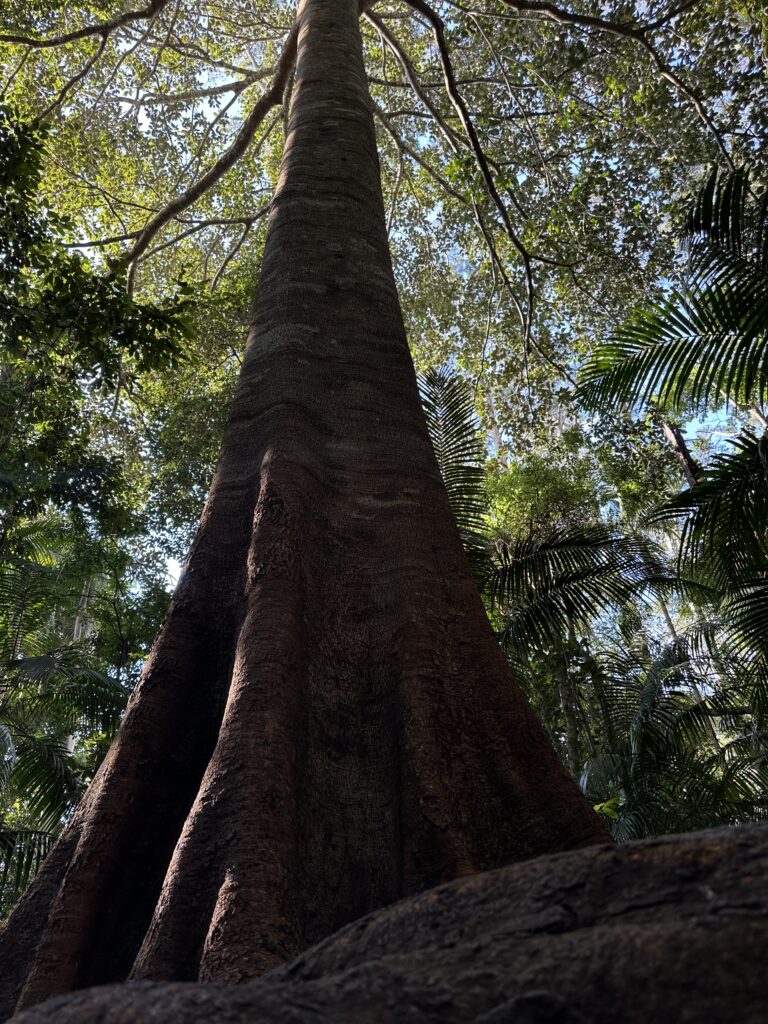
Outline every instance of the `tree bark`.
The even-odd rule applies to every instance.
[[[632,1024],[764,1024],[766,1016],[764,965],[768,928],[768,827],[755,825],[630,843],[617,849],[603,846],[533,860],[455,882],[398,903],[344,929],[265,978],[243,986],[142,983],[98,988],[55,999],[22,1015],[17,1024],[147,1024],[150,1020],[183,1024],[327,1024]]]
[[[470,576],[424,424],[390,264],[377,156],[355,0],[301,0],[296,78],[283,164],[270,219],[254,322],[210,495],[173,601],[114,745],[64,834],[0,938],[0,1017],[56,993],[124,978],[245,982],[372,909],[447,880],[531,856],[605,840],[605,832],[560,763],[509,674]]]

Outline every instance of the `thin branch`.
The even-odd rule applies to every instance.
[[[80,71],[68,80],[59,92],[55,100],[44,110],[40,116],[40,120],[45,120],[61,105],[72,88],[85,78],[104,52],[109,38],[109,34],[103,34],[96,50],[89,60],[85,63]]]
[[[286,82],[295,61],[298,32],[298,26],[293,26],[278,62],[272,82],[253,108],[230,145],[201,177],[167,205],[151,219],[137,239],[128,257],[133,263],[146,251],[154,237],[168,222],[199,199],[233,166],[246,150],[270,109],[281,103]]]
[[[169,105],[216,96],[232,92],[238,95],[254,83],[274,74],[275,68],[269,67],[257,72],[250,73],[247,77],[210,87],[171,94],[148,93],[136,99],[127,96],[117,95],[113,99],[139,107],[145,107],[159,105]]]
[[[476,220],[479,226],[492,260],[498,270],[506,291],[517,312],[524,330],[526,326],[526,318],[519,300],[516,295],[494,243],[493,239],[483,219],[482,214],[477,203],[473,200],[472,205]],[[573,387],[576,383],[575,379],[563,365],[554,360],[538,345],[531,331],[527,339],[530,345],[539,356],[553,368],[559,372]],[[524,345],[523,354],[527,375],[527,350]]]
[[[228,266],[231,261],[239,251],[251,230],[252,222],[244,224],[241,234],[235,244],[225,256],[215,274],[211,286],[211,292],[215,291]],[[268,207],[265,207],[263,213],[266,214]]]
[[[382,41],[392,52],[400,64],[411,87],[424,106],[432,115],[453,152],[459,153],[459,143],[455,132],[445,121],[441,113],[422,87],[417,73],[412,63],[397,39],[381,21],[378,17],[371,12],[367,12],[364,17],[377,31]]]
[[[137,98],[145,82],[155,77],[161,60],[164,55],[165,48],[173,35],[179,15],[181,4],[181,0],[175,0],[175,6],[167,28],[163,42],[159,46],[152,62],[150,70],[143,75],[137,83],[135,91]]]
[[[263,206],[257,213],[237,216],[223,217],[213,217],[200,220],[191,220],[179,217],[173,218],[179,223],[193,226],[195,231],[206,227],[228,225],[251,225],[265,214],[268,206]],[[132,232],[84,242],[76,242],[64,243],[66,248],[96,248],[125,241],[136,238],[141,234],[141,229]]]
[[[106,238],[91,240],[84,242],[76,242],[64,243],[64,248],[96,248],[130,240],[136,238],[140,234],[140,230],[131,232],[107,237]]]
[[[369,84],[384,86],[397,89],[412,89],[412,84],[407,81],[394,80],[369,74],[368,78]],[[482,76],[474,76],[467,78],[457,78],[457,82],[460,86],[484,84],[497,86],[504,83],[496,77]],[[422,89],[442,89],[444,85],[442,79],[434,82],[421,80],[420,85]],[[523,91],[533,89],[531,85],[521,84],[514,87]]]
[[[213,118],[205,118],[205,128],[197,143],[195,151],[190,153],[186,161],[175,176],[170,186],[174,192],[184,179],[197,172],[204,156],[208,141],[218,126],[227,116],[230,110],[237,102],[238,94],[232,94]]]
[[[698,4],[701,0],[687,0],[660,17],[654,21],[645,24],[644,29],[646,31],[655,30],[675,19],[685,12]]]
[[[15,69],[13,70],[3,86],[3,88],[0,92],[0,99],[2,99],[16,78],[23,68],[32,51],[28,48],[23,52],[22,56]]]
[[[84,27],[61,35],[38,39],[24,35],[8,34],[0,34],[0,42],[19,45],[23,45],[39,49],[56,47],[85,38],[93,36],[106,36],[119,29],[136,21],[154,18],[170,0],[152,0],[147,6],[139,10],[127,12],[110,21]]]
[[[486,316],[485,334],[481,352],[480,366],[477,373],[473,387],[473,404],[476,403],[478,390],[484,373],[487,350],[490,339],[492,321],[494,313],[493,306],[497,288],[496,267],[493,261],[491,265],[492,277],[492,286],[488,296]]]
[[[491,257],[492,265],[496,266],[504,284],[508,295],[517,312],[523,331],[526,326],[526,317],[521,304],[515,293],[497,250],[492,236],[486,225],[477,201],[473,200],[471,204],[475,218]]]
[[[189,41],[184,43],[169,40],[164,47],[188,59],[195,56],[211,67],[225,70],[242,77],[248,76],[253,69],[234,64],[227,61],[215,58],[198,44]]]
[[[90,113],[83,124],[88,124],[93,118],[95,113],[99,108],[101,100],[106,94],[111,84],[117,77],[120,69],[132,54],[151,37],[155,23],[155,15],[153,15],[143,29],[138,39],[134,41],[132,45],[123,49],[116,64],[112,69],[107,79],[103,84],[96,98],[92,103]]]
[[[465,197],[450,185],[450,183],[401,137],[384,112],[374,100],[372,101],[375,114],[392,139],[400,153],[407,156],[417,164],[438,184],[451,196],[463,204],[468,205]]]
[[[504,62],[495,47],[490,37],[483,28],[480,19],[473,15],[472,19],[477,29],[483,38],[494,62],[499,68],[510,99],[516,106],[520,112],[518,116],[522,118],[538,155],[549,187],[552,188],[552,177],[551,170],[542,150],[538,137],[530,122],[531,114],[525,108],[518,97],[507,72]]]
[[[525,344],[529,342],[535,299],[530,256],[514,228],[505,205],[496,187],[493,175],[482,147],[467,106],[458,89],[450,55],[445,37],[443,22],[434,10],[423,0],[406,0],[407,5],[422,14],[430,23],[439,55],[447,93],[462,123],[486,189],[502,220],[507,235],[523,261],[526,284],[528,309],[525,325]],[[512,198],[521,213],[519,204]]]
[[[386,223],[387,237],[390,237],[394,221],[396,206],[404,169],[403,154],[401,150],[398,154],[398,166],[395,180],[392,192]]]
[[[648,39],[646,31],[654,25],[639,27],[613,22],[594,16],[571,13],[545,0],[502,0],[506,5],[521,13],[532,13],[559,24],[574,27],[594,29],[633,41],[638,44],[648,53],[661,76],[671,83],[675,88],[690,101],[700,118],[712,135],[722,155],[731,169],[736,169],[718,130],[696,91],[681,79],[679,75],[666,63],[656,48]]]
[[[261,209],[254,214],[240,217],[224,218],[211,218],[199,221],[193,221],[188,228],[147,251],[137,258],[138,263],[144,262],[160,252],[174,245],[180,241],[208,227],[230,224],[241,224],[250,228],[252,224],[266,215],[269,209],[269,204],[265,204]]]

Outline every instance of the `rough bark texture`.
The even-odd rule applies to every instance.
[[[630,844],[619,849],[602,846],[534,860],[454,882],[367,916],[260,981],[243,986],[142,984],[105,987],[53,1000],[19,1017],[18,1024],[237,1024],[311,1024],[330,1021],[340,1024],[643,1024],[762,1024],[768,1017],[764,963],[768,932],[768,827],[754,826]]]
[[[0,938],[0,1018],[55,993],[124,978],[245,982],[372,909],[450,879],[542,853],[578,847],[605,839],[602,827],[568,777],[509,675],[470,577],[425,428],[392,275],[355,0],[301,0],[296,79],[284,162],[272,211],[254,322],[210,497],[170,611],[115,744],[67,830]]]

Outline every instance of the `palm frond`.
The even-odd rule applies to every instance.
[[[699,192],[688,216],[682,240],[685,247],[695,256],[718,252],[749,259],[760,270],[768,269],[768,192],[756,201],[750,194],[749,176],[743,169],[721,174],[715,167],[704,186]]]
[[[506,621],[504,641],[512,646],[529,643],[546,644],[565,634],[571,624],[585,625],[610,607],[648,596],[652,588],[662,581],[672,583],[672,576],[664,570],[663,562],[647,541],[638,537],[618,535],[603,525],[568,527],[552,530],[543,535],[520,538],[501,546],[484,583],[492,603],[503,610]]]
[[[582,787],[604,811],[616,838],[622,841],[642,836],[763,818],[768,810],[768,737],[755,728],[755,692],[743,674],[741,665],[711,654],[711,637],[697,625],[689,634],[682,634],[666,645],[654,642],[640,629],[630,644],[602,652],[603,686],[611,719],[613,743],[589,756],[582,778]]]
[[[463,379],[449,370],[432,368],[419,375],[418,381],[421,400],[432,444],[451,507],[458,526],[471,565],[477,576],[483,571],[487,560],[489,544],[484,531],[484,518],[487,508],[487,501],[484,489],[484,466],[486,451],[478,429],[471,388]]]
[[[768,667],[768,579],[762,577],[742,581],[728,592],[724,606],[724,614],[728,620],[728,641],[733,650],[741,654],[759,655]]]
[[[28,735],[16,741],[15,758],[8,783],[16,792],[23,793],[28,813],[37,820],[47,829],[55,828],[78,794],[78,783],[76,766],[66,745],[52,737]]]
[[[50,851],[56,838],[56,834],[41,830],[8,828],[0,825],[0,916],[4,907],[10,906],[16,897],[22,893],[39,869],[43,861]]]
[[[691,404],[699,410],[722,404],[723,398],[744,404],[763,403],[768,389],[768,200],[752,201],[745,172],[718,176],[715,171],[701,191],[689,218],[684,241],[690,253],[685,287],[673,291],[667,298],[633,314],[608,342],[598,348],[582,370],[577,396],[587,408],[603,408],[617,402],[633,406],[655,402],[666,408],[680,409]]]
[[[660,507],[652,518],[657,521],[683,519],[680,564],[689,563],[696,572],[705,571],[716,585],[725,587],[744,578],[756,575],[768,562],[768,434],[761,437],[745,432],[731,442],[731,450],[716,454],[694,487],[680,494]]]
[[[482,531],[486,504],[483,486],[483,464],[485,460],[485,449],[478,431],[471,390],[466,382],[448,370],[431,368],[419,376],[419,384],[421,399],[433,447],[454,514],[460,527],[467,530]]]
[[[118,727],[128,696],[115,680],[98,672],[78,666],[74,671],[62,672],[60,662],[56,675],[47,677],[45,682],[30,699],[30,709],[52,720],[67,723],[72,731],[84,727],[89,730],[112,734]]]

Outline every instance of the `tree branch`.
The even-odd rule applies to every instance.
[[[375,114],[392,139],[400,153],[407,156],[422,168],[448,194],[463,204],[467,204],[466,198],[449,184],[450,183],[401,137],[385,113],[373,99],[372,101]]]
[[[95,52],[86,62],[78,73],[77,73],[68,80],[59,92],[57,96],[42,113],[39,120],[44,120],[48,117],[61,105],[72,88],[85,78],[104,52],[109,38],[108,34],[103,34],[99,44]]]
[[[640,27],[612,22],[595,16],[577,14],[566,11],[547,0],[502,0],[506,5],[521,13],[532,13],[561,25],[594,29],[633,41],[639,45],[648,53],[661,76],[671,83],[675,89],[690,101],[700,118],[712,135],[722,155],[731,169],[736,168],[718,130],[696,91],[681,79],[679,75],[667,64],[647,36],[648,29],[654,26]]]
[[[253,214],[225,217],[213,217],[200,220],[191,220],[179,217],[174,218],[178,223],[190,225],[196,231],[207,227],[216,226],[245,225],[251,226],[257,220],[264,216],[267,210],[266,205]],[[136,238],[141,234],[141,229],[135,231],[113,236],[81,242],[74,242],[64,243],[64,248],[98,248]],[[185,232],[184,237],[193,232]]]
[[[152,0],[147,6],[139,10],[127,12],[110,21],[84,27],[56,36],[39,39],[23,35],[9,34],[0,34],[0,42],[27,46],[39,49],[57,47],[81,39],[93,36],[107,36],[116,30],[136,21],[154,18],[170,0]]]
[[[247,237],[251,230],[253,221],[244,224],[241,234],[234,245],[225,256],[215,274],[211,284],[211,292],[215,291],[229,264],[243,245]],[[266,214],[268,207],[265,207],[263,211],[262,216]]]
[[[230,145],[198,180],[168,204],[150,220],[137,239],[129,255],[132,264],[146,251],[154,237],[169,221],[194,203],[203,195],[233,166],[246,150],[270,109],[281,103],[286,82],[296,58],[298,28],[295,24],[289,35],[277,64],[272,82],[253,108]]]
[[[148,93],[135,99],[131,97],[117,94],[114,99],[120,102],[124,102],[136,107],[144,107],[160,105],[169,105],[211,97],[229,93],[240,94],[252,84],[274,74],[275,68],[269,67],[243,78],[218,85],[171,94]]]
[[[445,38],[443,22],[434,10],[423,0],[404,0],[410,7],[426,17],[431,27],[439,55],[447,93],[461,121],[486,189],[501,218],[507,235],[523,261],[526,284],[528,311],[524,325],[526,346],[530,339],[530,331],[535,299],[530,257],[528,252],[514,229],[506,207],[496,187],[494,179],[465,101],[458,89],[450,55]],[[513,198],[520,213],[520,206]]]
[[[376,15],[369,11],[365,13],[364,17],[377,31],[382,41],[392,52],[400,64],[405,74],[408,83],[424,106],[430,112],[453,152],[457,153],[459,149],[459,144],[456,134],[446,122],[434,103],[421,86],[418,75],[410,59],[396,38]]]

